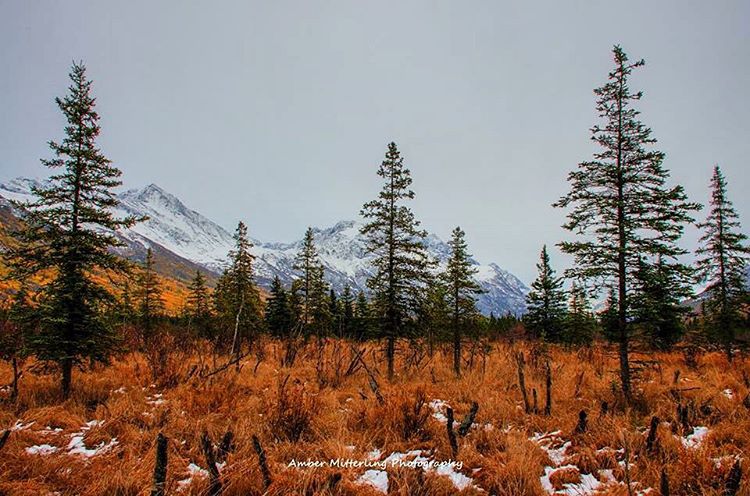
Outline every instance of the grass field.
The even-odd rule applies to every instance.
[[[322,349],[315,342],[302,347],[293,366],[283,368],[284,343],[266,340],[239,364],[221,369],[227,358],[173,351],[161,379],[154,384],[146,358],[136,353],[117,357],[110,366],[75,370],[72,399],[60,403],[56,373],[32,362],[25,363],[17,402],[0,401],[0,428],[11,431],[0,451],[0,494],[149,495],[152,489],[158,432],[166,435],[168,459],[165,494],[365,494],[433,495],[660,494],[666,479],[671,494],[721,495],[734,488],[740,459],[750,450],[750,363],[742,356],[730,365],[721,354],[701,354],[687,362],[682,352],[634,356],[638,364],[635,401],[627,409],[618,395],[615,352],[602,345],[580,351],[518,343],[498,343],[465,354],[465,371],[459,380],[452,375],[451,350],[438,347],[433,354],[403,344],[399,352],[398,375],[391,384],[384,378],[379,348],[330,339]],[[523,355],[528,414],[519,384],[518,352]],[[455,453],[447,429],[450,406],[454,414]],[[550,415],[545,415],[548,362],[551,385]],[[479,408],[473,422],[460,427],[475,401]],[[211,476],[206,454],[215,455],[218,478]],[[11,382],[10,367],[0,368],[0,385]],[[259,446],[267,460],[268,488],[260,464]],[[737,494],[750,494],[745,474]],[[204,430],[210,439],[209,450],[201,446]],[[586,411],[585,427],[578,422],[581,411]],[[293,466],[298,461],[320,466]],[[8,398],[8,387],[0,395]]]

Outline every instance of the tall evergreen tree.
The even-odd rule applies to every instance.
[[[309,226],[305,233],[302,245],[295,261],[293,269],[301,271],[301,277],[300,292],[302,296],[302,308],[301,321],[307,327],[311,322],[313,310],[313,306],[311,299],[319,269],[320,263],[314,239],[314,231]]]
[[[651,262],[658,256],[663,257],[664,269],[673,273],[674,277],[687,280],[691,274],[691,270],[676,259],[685,252],[675,244],[682,234],[684,224],[692,222],[691,212],[699,208],[697,204],[689,203],[681,186],[667,187],[669,172],[663,167],[664,153],[651,149],[656,140],[651,136],[651,130],[638,120],[640,112],[632,106],[643,97],[641,92],[631,92],[628,81],[633,70],[644,65],[643,59],[632,64],[623,50],[617,45],[613,49],[615,68],[609,73],[607,83],[596,89],[598,113],[604,124],[592,127],[592,140],[601,147],[592,160],[580,163],[577,169],[569,174],[571,190],[554,205],[571,208],[564,228],[583,236],[583,240],[560,243],[562,250],[574,256],[575,266],[565,273],[570,277],[579,277],[590,282],[594,290],[613,285],[617,288],[620,377],[623,394],[628,401],[632,398],[629,355],[632,306],[631,297],[636,284],[634,280],[641,258]]]
[[[292,320],[293,318],[288,295],[277,275],[273,281],[270,290],[270,296],[267,302],[266,309],[266,324],[269,331],[277,337],[286,336],[292,331]]]
[[[19,245],[5,254],[14,277],[22,281],[34,274],[45,272],[52,275],[52,280],[44,289],[44,303],[40,309],[42,315],[41,330],[29,344],[39,358],[57,362],[62,370],[61,387],[64,398],[69,396],[73,366],[83,358],[105,360],[115,341],[113,329],[102,317],[101,306],[113,297],[108,289],[94,278],[94,273],[100,271],[125,271],[128,265],[110,250],[121,245],[114,233],[118,229],[131,226],[139,219],[133,217],[117,218],[111,213],[118,202],[113,189],[120,185],[120,172],[102,153],[95,143],[100,131],[98,114],[95,110],[95,99],[91,94],[91,82],[86,77],[86,69],[82,63],[74,63],[70,74],[71,84],[67,96],[55,100],[66,119],[65,136],[61,142],[49,141],[54,158],[42,161],[44,166],[60,172],[51,176],[47,186],[32,187],[34,202],[15,204],[24,210],[24,226],[13,234]]]
[[[524,322],[529,330],[546,341],[556,342],[561,340],[564,329],[565,307],[566,296],[562,288],[562,279],[557,277],[550,264],[549,256],[545,244],[540,255],[540,261],[536,266],[538,270],[538,276],[532,284],[531,290],[527,296],[527,312],[524,318]]]
[[[471,257],[468,253],[465,238],[465,233],[459,226],[452,231],[452,237],[448,244],[451,250],[451,254],[443,277],[448,288],[447,296],[448,304],[451,310],[451,317],[453,336],[453,361],[455,375],[459,376],[461,372],[461,326],[466,318],[476,315],[476,295],[482,293],[481,289],[474,279],[477,271],[471,262]]]
[[[223,324],[232,331],[231,352],[237,358],[240,354],[243,339],[253,339],[258,331],[261,321],[261,310],[260,295],[255,282],[254,269],[254,263],[255,257],[251,252],[253,245],[248,237],[246,224],[240,221],[234,235],[235,247],[229,254],[230,265],[221,276],[214,291],[215,307]]]
[[[144,340],[148,340],[153,337],[154,325],[155,323],[163,313],[165,308],[162,296],[162,292],[158,278],[154,268],[154,261],[152,249],[148,247],[145,261],[138,278],[139,286],[139,316],[143,330]]]
[[[709,328],[714,336],[718,337],[724,347],[728,359],[732,360],[732,350],[739,318],[739,304],[742,296],[746,291],[745,280],[749,249],[745,243],[747,236],[740,231],[741,228],[737,213],[727,195],[726,180],[717,164],[711,180],[711,193],[710,211],[706,220],[697,225],[705,231],[700,240],[701,245],[697,252],[699,256],[698,267],[703,280],[708,283],[707,290],[708,300],[705,306]]]
[[[414,198],[414,192],[409,188],[412,182],[410,171],[405,166],[395,143],[391,142],[377,173],[383,180],[383,186],[377,199],[364,204],[361,214],[368,222],[361,228],[361,233],[366,237],[368,253],[373,253],[375,273],[367,284],[373,291],[383,333],[387,341],[386,357],[389,381],[394,375],[395,343],[403,331],[404,322],[412,316],[420,298],[419,289],[423,287],[429,276],[428,271],[430,264],[423,242],[426,232],[419,229],[419,223],[405,203]]]

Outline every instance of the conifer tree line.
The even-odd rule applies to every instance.
[[[410,206],[414,197],[411,172],[395,142],[389,143],[376,173],[382,187],[376,197],[362,206],[362,233],[373,261],[366,291],[354,291],[350,285],[335,291],[316,245],[316,231],[308,227],[294,262],[295,276],[287,287],[276,274],[267,293],[258,287],[253,244],[246,223],[239,221],[223,273],[216,279],[198,269],[189,283],[181,312],[167,316],[158,259],[149,247],[143,261],[129,262],[112,252],[121,245],[114,233],[146,219],[113,216],[121,173],[95,144],[100,131],[90,80],[82,63],[72,65],[68,95],[55,101],[67,120],[62,141],[50,141],[51,157],[41,162],[53,172],[48,186],[33,188],[34,202],[16,203],[24,218],[2,256],[18,286],[1,309],[0,358],[15,364],[29,355],[59,365],[62,396],[69,396],[74,368],[107,361],[114,352],[137,349],[154,358],[154,376],[163,368],[164,335],[179,335],[178,343],[209,342],[213,349],[238,361],[264,336],[323,345],[327,339],[376,340],[383,344],[384,372],[391,380],[397,375],[397,357],[402,344],[427,343],[432,354],[436,347],[450,349],[456,376],[466,367],[464,347],[468,340],[497,338],[506,334],[570,346],[587,346],[600,337],[616,344],[619,358],[619,384],[626,400],[633,394],[630,354],[635,345],[667,350],[686,340],[706,347],[718,343],[729,361],[747,338],[749,301],[746,285],[748,249],[726,180],[717,164],[710,182],[711,198],[707,216],[697,220],[702,205],[689,201],[683,187],[673,184],[651,130],[641,120],[637,106],[644,94],[631,88],[631,75],[646,65],[642,59],[633,63],[619,46],[613,48],[614,66],[603,85],[594,90],[599,121],[590,131],[598,152],[568,173],[569,191],[553,205],[566,210],[568,239],[556,244],[574,263],[558,276],[547,245],[542,246],[524,317],[478,313],[476,303],[481,290],[464,231],[458,226],[452,231],[447,261],[432,260],[425,245],[426,234]],[[685,263],[686,250],[679,244],[685,226],[693,224],[702,230],[695,266]],[[686,305],[700,283],[706,288],[692,308]]]

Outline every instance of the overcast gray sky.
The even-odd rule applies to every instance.
[[[603,82],[612,65],[611,46],[619,42],[633,59],[645,57],[647,65],[632,77],[633,88],[644,90],[643,119],[653,130],[676,182],[683,183],[692,199],[705,203],[712,165],[720,163],[729,181],[730,193],[746,226],[750,226],[750,100],[750,2],[630,1],[626,2],[362,1],[185,2],[0,1],[0,181],[17,176],[46,176],[38,159],[50,156],[45,142],[61,137],[63,121],[53,99],[66,91],[70,60],[84,59],[94,84],[103,129],[99,145],[123,171],[125,187],[156,183],[183,199],[187,204],[231,230],[242,217],[256,239],[288,241],[301,237],[307,225],[323,226],[357,216],[362,204],[376,194],[380,185],[375,173],[390,140],[396,140],[413,174],[416,197],[413,207],[424,227],[446,239],[455,224],[464,227],[472,253],[484,262],[495,261],[530,283],[541,245],[559,242],[564,213],[549,205],[567,190],[566,174],[593,151],[588,129],[596,122],[592,89]],[[553,259],[561,268],[567,261],[554,249]],[[696,233],[690,232],[684,242],[692,249]]]

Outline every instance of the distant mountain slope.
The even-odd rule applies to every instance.
[[[215,276],[220,274],[229,251],[234,243],[231,234],[216,223],[184,205],[182,201],[152,183],[144,188],[125,191],[119,195],[121,203],[117,213],[124,215],[149,216],[148,220],[122,232],[122,237],[129,247],[121,253],[130,258],[142,259],[146,248],[150,246],[167,261],[172,255],[172,275],[184,280],[198,265]],[[348,220],[324,229],[314,229],[317,247],[326,270],[326,278],[338,292],[348,283],[355,291],[366,289],[366,281],[372,274],[371,255],[366,253],[365,239],[359,234],[361,222]],[[528,288],[517,278],[494,263],[483,264],[473,261],[478,271],[477,279],[485,293],[479,297],[478,308],[485,314],[493,312],[497,315],[509,312],[520,314],[526,310],[525,299]],[[268,243],[253,239],[254,253],[258,257],[256,267],[261,286],[268,287],[274,276],[278,276],[287,286],[298,273],[292,268],[302,240],[291,243]],[[0,185],[0,197],[22,200],[30,198],[31,187],[36,181],[32,179],[18,178]],[[445,262],[450,253],[448,244],[434,235],[429,235],[426,241],[428,252],[441,263]]]

